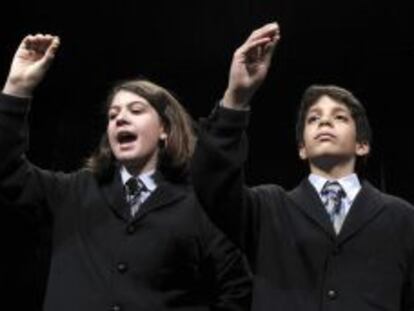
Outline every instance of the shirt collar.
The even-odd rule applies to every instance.
[[[152,170],[141,174],[137,176],[134,176],[129,173],[125,167],[126,166],[121,166],[120,171],[121,177],[123,184],[123,185],[132,177],[139,178],[145,186],[148,191],[153,192],[157,186],[157,184],[155,181],[154,176],[155,170]]]
[[[354,173],[336,180],[341,186],[345,192],[347,197],[350,201],[354,200],[361,188],[361,185],[358,176]],[[314,174],[310,174],[308,178],[310,182],[317,191],[320,194],[325,183],[329,180],[334,181],[318,175]]]

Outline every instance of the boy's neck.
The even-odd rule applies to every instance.
[[[349,175],[355,173],[355,161],[351,161],[339,162],[330,163],[326,161],[317,161],[313,162],[309,162],[310,168],[310,173],[315,174],[331,180],[336,180]]]

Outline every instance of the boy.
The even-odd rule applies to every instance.
[[[254,31],[246,41],[234,54],[230,71],[228,87],[220,104],[207,119],[202,122],[193,163],[193,182],[200,201],[210,216],[246,253],[254,273],[253,310],[279,310],[300,311],[333,310],[337,311],[404,310],[414,310],[414,208],[405,201],[380,192],[365,180],[360,180],[355,171],[357,163],[370,153],[370,129],[363,107],[349,91],[335,86],[311,86],[304,94],[297,125],[298,156],[309,163],[310,175],[291,191],[287,191],[276,185],[265,185],[249,188],[244,184],[243,165],[247,156],[247,144],[245,133],[248,123],[251,98],[266,76],[274,49],[280,37],[278,25],[273,23]]]

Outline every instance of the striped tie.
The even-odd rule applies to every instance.
[[[146,188],[142,181],[138,178],[131,177],[125,184],[127,196],[127,201],[130,207],[130,212],[132,217],[135,215],[139,208],[141,204],[141,194]]]
[[[340,184],[336,181],[332,182],[331,181],[327,181],[324,186],[321,192],[323,203],[329,215],[333,225],[336,233],[339,233],[345,218],[343,204],[342,200],[346,195]]]

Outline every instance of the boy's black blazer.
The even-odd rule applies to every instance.
[[[212,219],[246,252],[254,272],[253,311],[273,310],[308,311],[326,310],[343,311],[372,311],[376,310],[399,311],[414,311],[414,209],[410,204],[398,198],[382,193],[366,181],[362,181],[362,188],[352,206],[339,235],[335,235],[333,227],[316,191],[306,178],[293,191],[286,191],[278,185],[264,185],[250,188],[245,185],[242,169],[247,156],[247,140],[244,132],[248,124],[249,113],[218,107],[209,118],[202,121],[193,166],[193,183],[202,204]]]

